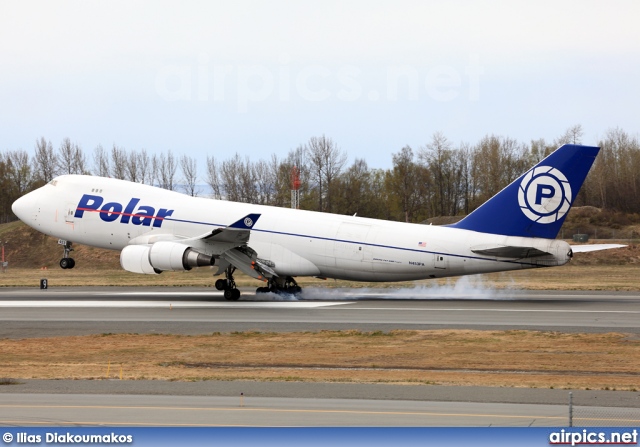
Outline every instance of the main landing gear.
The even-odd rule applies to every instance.
[[[70,252],[74,250],[72,247],[72,242],[68,241],[64,241],[63,248],[63,257],[60,261],[59,264],[62,269],[71,269],[75,267],[75,260],[69,256]]]
[[[241,294],[237,288],[233,277],[233,273],[236,268],[230,265],[225,271],[225,279],[219,279],[215,282],[215,286],[217,290],[224,290],[224,297],[228,300],[235,301],[239,299]]]
[[[258,287],[255,294],[268,293],[270,292],[278,294],[284,294],[295,295],[299,294],[302,290],[293,277],[289,276],[284,278],[280,277],[274,277],[270,279],[268,287]]]
[[[298,295],[302,290],[293,277],[287,276],[289,277],[276,277],[269,279],[268,287],[258,287],[255,294],[270,293],[274,293],[282,295]],[[215,285],[216,289],[224,292],[224,298],[231,301],[235,301],[239,299],[241,294],[237,288],[233,276],[236,268],[230,265],[225,271],[225,278],[216,280]]]

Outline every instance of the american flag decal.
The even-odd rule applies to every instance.
[[[426,242],[420,242],[419,241],[418,246],[422,247],[426,247]]]

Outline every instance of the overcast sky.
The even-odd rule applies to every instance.
[[[24,148],[32,153],[36,138],[43,136],[57,146],[68,136],[90,154],[98,144],[159,152],[170,149],[176,154],[188,153],[203,160],[207,154],[223,159],[238,153],[255,159],[282,156],[315,135],[331,136],[353,158],[365,158],[371,167],[388,168],[393,154],[407,143],[416,149],[426,144],[434,133],[441,130],[452,142],[476,142],[490,132],[527,142],[535,138],[555,139],[573,124],[583,124],[585,144],[595,144],[607,129],[618,126],[635,135],[640,129],[640,1],[512,1],[229,1],[211,2],[109,1],[37,2],[0,0],[0,150]]]

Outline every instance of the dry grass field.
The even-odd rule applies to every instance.
[[[330,331],[294,333],[289,334],[246,332],[202,335],[198,336],[115,334],[16,340],[0,340],[0,377],[58,379],[149,379],[190,381],[213,380],[301,381],[444,385],[478,385],[502,387],[530,387],[588,389],[635,390],[640,386],[640,340],[620,334],[568,334],[555,332],[511,331],[436,330],[432,331],[394,331],[390,332]]]

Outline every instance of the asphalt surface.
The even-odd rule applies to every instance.
[[[46,395],[3,394],[3,403],[0,407],[0,425],[74,425],[151,426],[384,426],[548,426],[568,425],[568,411],[566,407],[554,405],[488,404],[448,402],[391,401],[371,400],[277,398],[239,397],[88,395]],[[629,420],[640,422],[640,410],[631,415],[627,410]]]
[[[0,425],[8,426],[49,425],[182,426],[567,426],[569,422],[568,391],[562,390],[496,389],[486,388],[327,384],[271,384],[244,382],[201,382],[197,383],[90,381],[27,381],[21,385],[4,386],[0,393]],[[640,425],[640,393],[589,391],[574,391],[573,424],[577,426]],[[53,394],[51,385],[60,392]],[[29,392],[19,392],[24,386]]]
[[[331,329],[373,330],[459,328],[488,330],[501,329],[528,329],[573,332],[625,332],[634,337],[640,333],[640,293],[587,292],[477,291],[418,289],[401,290],[373,289],[307,290],[301,299],[268,295],[259,297],[247,290],[240,302],[227,302],[213,289],[113,288],[0,289],[0,338],[17,338],[110,333],[169,333],[190,334],[250,330],[286,332]],[[0,425],[54,424],[106,425],[325,425],[518,426],[539,425],[554,426],[567,425],[569,390],[343,384],[227,382],[98,381],[69,381],[23,380],[18,384],[0,386]],[[575,390],[573,394],[576,425],[640,425],[640,392]]]
[[[168,333],[192,335],[205,333],[253,330],[279,332],[357,329],[365,331],[403,329],[464,329],[501,330],[520,329],[571,332],[620,332],[640,335],[640,293],[519,291],[493,291],[444,293],[427,289],[337,289],[305,291],[304,300],[270,295],[260,296],[244,291],[240,302],[226,302],[220,293],[212,289],[120,288],[60,288],[46,290],[30,289],[0,289],[0,337],[7,338],[39,337],[104,333]]]

